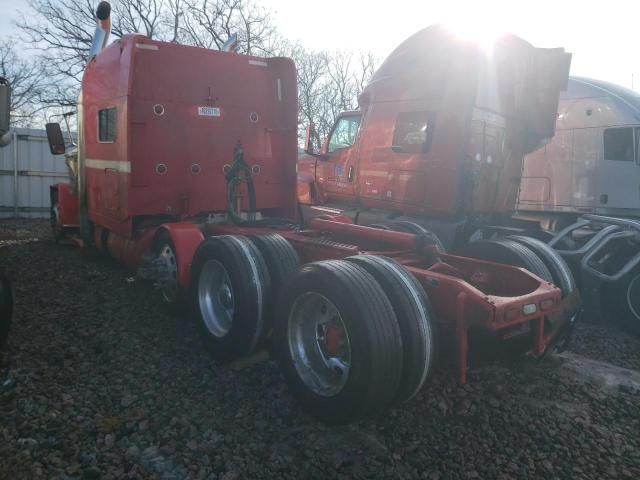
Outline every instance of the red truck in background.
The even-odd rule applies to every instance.
[[[444,26],[433,26],[415,34],[394,50],[374,75],[358,99],[360,109],[339,116],[320,154],[299,160],[299,199],[303,203],[356,211],[373,219],[377,213],[440,219],[452,224],[465,219],[464,227],[482,217],[512,214],[516,203],[523,156],[553,137],[559,93],[566,86],[570,57],[563,49],[537,49],[516,36],[505,36],[497,40],[491,55],[479,54],[477,46],[456,36]],[[450,235],[436,232],[450,244]]]
[[[513,218],[521,186],[523,158],[550,142],[555,133],[559,94],[567,85],[570,56],[561,49],[539,49],[512,35],[497,38],[489,55],[479,54],[476,46],[459,38],[442,26],[433,26],[415,34],[394,50],[377,71],[358,99],[359,110],[340,114],[320,151],[315,153],[307,140],[306,153],[298,158],[298,197],[307,218],[329,213],[349,216],[358,224],[431,235],[441,248],[471,256],[531,267],[513,253],[523,245],[546,258],[555,258],[549,264],[554,281],[569,290],[576,288],[573,279],[552,273],[560,255],[567,261],[590,303],[588,310],[594,314],[616,311],[635,330],[640,332],[640,222],[591,216],[564,230],[544,231],[537,222]],[[529,171],[535,171],[532,164],[538,157],[530,155]],[[601,306],[601,289],[605,294]]]

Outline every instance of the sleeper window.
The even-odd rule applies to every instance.
[[[98,114],[99,132],[99,142],[115,142],[116,120],[116,109],[114,108],[107,109],[99,110]]]
[[[425,111],[420,112],[403,112],[398,114],[394,130],[392,149],[396,152],[401,153],[425,153],[429,150],[432,139],[434,123],[433,114]]]
[[[630,162],[634,161],[634,139],[633,128],[626,127],[624,128],[610,128],[604,130],[604,159],[606,160],[625,161]]]

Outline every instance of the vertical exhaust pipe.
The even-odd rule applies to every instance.
[[[91,61],[98,53],[104,49],[108,41],[111,30],[111,17],[110,19],[111,7],[107,1],[101,1],[96,10],[96,19],[97,23],[89,55],[88,61]]]

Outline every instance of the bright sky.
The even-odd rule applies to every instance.
[[[509,1],[487,0],[394,0],[385,3],[368,0],[325,0],[314,2],[295,0],[253,0],[274,10],[274,20],[284,35],[293,40],[298,39],[308,47],[320,49],[351,49],[371,51],[382,59],[400,42],[416,31],[434,23],[456,24],[463,30],[473,33],[485,30],[510,31],[541,47],[564,47],[573,54],[572,73],[609,81],[631,87],[632,74],[635,74],[635,89],[640,91],[640,43],[638,36],[640,21],[640,0],[513,0]],[[0,4],[11,3],[11,9],[5,8],[0,16],[0,36],[12,31],[11,20],[16,18],[15,9],[26,10],[26,0],[0,0]]]
[[[640,42],[637,35],[640,30],[640,0],[513,0],[509,1],[487,0],[393,0],[384,3],[368,0],[325,0],[311,4],[298,0],[265,0],[277,13],[278,25],[286,37],[297,38],[310,47],[331,49],[350,48],[372,51],[383,58],[397,45],[411,34],[433,23],[457,24],[463,31],[480,32],[486,29],[513,32],[539,47],[562,47],[573,53],[572,74],[591,77],[631,87],[632,74],[635,74],[635,89],[640,91]]]

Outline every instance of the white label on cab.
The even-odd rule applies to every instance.
[[[219,117],[220,115],[220,108],[216,107],[203,106],[199,106],[198,109],[198,115],[201,116],[206,116]]]

